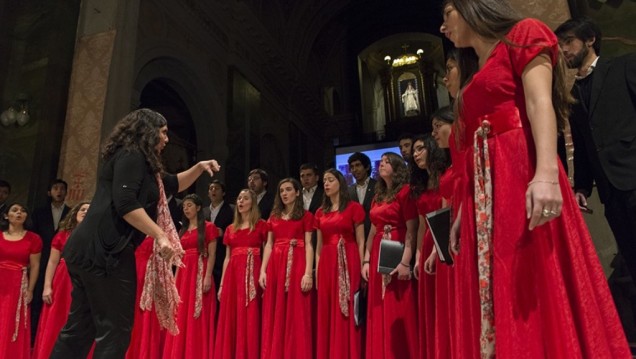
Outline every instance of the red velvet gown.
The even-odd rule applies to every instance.
[[[321,232],[323,240],[317,271],[317,330],[316,359],[362,358],[362,331],[355,323],[353,308],[353,296],[360,287],[361,279],[361,260],[355,236],[355,226],[364,222],[365,214],[363,207],[357,201],[350,201],[343,212],[333,211],[325,214],[321,208],[317,210],[315,217],[315,228]],[[340,305],[339,294],[339,268],[338,261],[339,253],[346,255],[346,266],[349,277],[350,296],[346,304],[348,315],[344,314]],[[339,245],[341,237],[344,241]]]
[[[514,26],[506,37],[517,46],[499,42],[482,68],[465,88],[463,94],[463,132],[460,137],[468,152],[466,156],[467,192],[462,201],[461,244],[456,277],[463,292],[456,295],[461,325],[465,328],[480,328],[480,301],[478,293],[476,250],[476,223],[474,191],[473,137],[486,115],[491,126],[488,141],[493,193],[491,198],[493,222],[492,243],[492,273],[496,356],[502,358],[631,358],[625,337],[596,252],[571,190],[566,173],[559,164],[559,184],[563,199],[562,215],[529,232],[525,206],[525,193],[535,171],[536,153],[526,110],[521,74],[528,63],[540,53],[548,54],[554,65],[558,55],[557,39],[549,28],[537,20],[525,19]],[[477,358],[480,354],[479,342],[466,338],[458,353],[459,358]]]
[[[209,358],[213,349],[215,314],[216,316],[216,289],[213,280],[211,289],[206,293],[202,292],[203,281],[207,266],[208,258],[200,255],[198,248],[198,233],[197,229],[185,231],[181,238],[181,244],[186,253],[182,260],[184,266],[177,269],[176,276],[176,285],[181,301],[178,306],[177,323],[179,334],[175,335],[167,333],[163,350],[163,359],[181,358],[188,359]],[[219,236],[219,230],[213,223],[205,221],[205,248]],[[197,290],[201,291],[201,302],[197,303]],[[196,288],[200,280],[200,289]],[[201,309],[196,311],[199,304]]]
[[[3,232],[0,232],[0,277],[2,281],[0,288],[0,354],[16,359],[25,359],[30,358],[30,343],[31,339],[30,330],[30,306],[24,302],[28,281],[27,267],[30,262],[30,255],[40,253],[42,249],[42,240],[37,234],[27,231],[22,239],[15,241],[9,241],[5,239]],[[24,286],[24,292],[20,289]],[[20,316],[16,320],[16,314]],[[17,335],[14,340],[14,333]],[[20,308],[17,307],[20,302]]]
[[[383,299],[382,275],[377,272],[380,243],[385,225],[392,225],[391,236],[392,240],[404,242],[406,233],[406,221],[418,218],[415,201],[410,198],[410,187],[405,184],[391,203],[381,203],[373,202],[370,212],[370,218],[377,231],[372,243],[369,272],[367,331],[366,340],[366,355],[368,359],[378,358],[389,359],[414,358],[419,355],[417,302],[416,298],[417,290],[415,279],[407,280],[398,280],[397,275],[393,275],[391,282],[387,285]]]
[[[434,246],[433,240],[429,230],[427,228],[422,241],[422,247],[420,252],[419,267],[418,293],[419,339],[420,358],[433,358],[435,350],[435,331],[436,287],[435,289],[436,276],[427,274],[424,270],[424,264],[431,252]],[[421,194],[416,201],[417,211],[420,216],[426,219],[426,214],[441,208],[442,203],[439,191],[435,190],[427,190]],[[439,266],[435,267],[439,270]]]
[[[142,310],[140,307],[140,301],[149,258],[153,251],[154,239],[151,237],[146,237],[142,243],[135,249],[136,269],[137,282],[135,306],[134,321],[130,344],[126,355],[126,359],[156,359],[161,358],[165,338],[166,334],[166,330],[161,328],[154,307],[154,302],[151,310]]]
[[[261,248],[267,237],[267,223],[259,219],[253,231],[248,228],[234,232],[233,225],[228,226],[224,234],[224,243],[230,253],[230,259],[226,269],[222,284],[219,315],[214,352],[214,359],[258,359],[260,355],[261,321],[261,300],[262,292],[258,283],[261,264]]]
[[[311,358],[313,354],[313,341],[311,296],[312,292],[301,292],[301,282],[306,270],[305,233],[313,231],[313,215],[306,210],[304,216],[299,220],[286,220],[271,216],[268,221],[268,230],[273,233],[274,239],[273,247],[267,267],[267,285],[263,297],[262,320],[262,344],[261,359],[296,358]],[[291,260],[287,291],[285,287],[287,275],[288,261]]]
[[[434,355],[430,358],[439,358],[448,359],[454,357],[454,341],[461,342],[463,337],[455,335],[456,322],[455,309],[455,267],[441,262],[438,257],[436,264],[435,287],[436,287],[435,296],[435,342]],[[452,145],[451,152],[451,157],[453,164],[440,178],[439,192],[442,197],[451,208],[451,221],[455,220],[460,204],[456,201],[462,197],[455,194],[464,188],[461,187],[464,183],[455,169],[456,166],[461,166],[461,161],[457,158],[459,154]],[[454,143],[454,139],[451,135],[449,142]]]
[[[44,303],[40,317],[36,339],[32,355],[32,359],[48,359],[59,334],[66,323],[70,309],[72,286],[64,258],[60,258],[52,280],[52,296],[53,300],[51,305]],[[70,235],[71,231],[59,231],[52,240],[51,247],[57,250],[61,253]],[[92,349],[87,358],[92,358]]]

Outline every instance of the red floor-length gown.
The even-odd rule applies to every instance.
[[[48,359],[51,353],[59,334],[66,323],[70,309],[72,286],[64,258],[60,258],[52,280],[52,304],[48,304],[44,303],[40,317],[36,339],[32,354],[32,359]],[[61,253],[70,235],[71,231],[60,231],[55,236],[52,241],[51,247],[57,250]],[[92,358],[92,349],[87,358]]]
[[[240,229],[235,232],[232,224],[227,228],[224,235],[224,243],[230,253],[230,259],[226,269],[222,284],[219,315],[214,352],[214,359],[258,359],[260,355],[261,321],[261,300],[262,292],[258,283],[261,264],[261,248],[267,237],[267,225],[265,221],[259,220],[256,224],[254,230],[247,229]]]
[[[417,288],[414,279],[408,280],[399,280],[396,274],[391,277],[391,281],[387,286],[383,297],[382,275],[377,271],[380,245],[385,225],[391,225],[391,240],[404,242],[406,233],[406,222],[417,218],[417,211],[415,201],[410,198],[410,186],[405,184],[398,193],[393,201],[381,203],[373,202],[370,212],[370,218],[377,231],[372,243],[369,272],[368,315],[366,342],[366,358],[371,359],[377,358],[388,359],[413,358],[419,356],[418,327]]]
[[[350,201],[342,212],[334,211],[325,214],[322,208],[318,209],[315,218],[315,228],[321,231],[323,243],[317,270],[317,359],[362,358],[362,331],[360,327],[356,326],[354,316],[353,296],[360,287],[361,279],[361,259],[355,235],[355,226],[363,224],[365,217],[364,208],[356,201]],[[346,254],[346,264],[349,277],[350,296],[347,304],[348,316],[344,316],[339,299],[339,246],[345,250],[340,252]],[[344,244],[338,245],[342,237]]]
[[[455,309],[456,285],[455,280],[456,272],[454,264],[450,266],[441,262],[438,257],[436,264],[437,272],[435,276],[436,284],[436,303],[440,303],[435,309],[437,319],[435,325],[435,358],[451,359],[456,357],[456,347],[470,338],[468,335],[458,334],[458,318],[455,314],[457,310]],[[450,151],[452,164],[440,178],[439,191],[447,206],[451,206],[451,224],[459,212],[461,196],[457,194],[465,188],[465,182],[462,176],[464,172],[458,172],[456,168],[463,168],[463,155],[452,145]],[[448,143],[455,143],[452,133]],[[467,330],[471,328],[460,328]]]
[[[161,358],[166,332],[166,330],[161,328],[154,307],[154,302],[151,310],[142,310],[140,307],[141,294],[143,290],[148,261],[153,251],[154,239],[151,237],[146,237],[142,243],[135,250],[137,283],[136,294],[134,321],[129,348],[126,354],[126,359],[157,359]]]
[[[548,27],[535,19],[525,19],[516,24],[507,35],[507,39],[518,47],[502,41],[497,45],[481,69],[464,89],[462,118],[464,130],[460,137],[468,152],[466,156],[467,194],[462,201],[460,241],[461,245],[456,277],[467,290],[456,295],[461,323],[466,328],[480,328],[480,300],[477,292],[476,219],[475,215],[473,145],[474,133],[486,118],[490,123],[488,143],[492,178],[492,278],[496,356],[500,358],[632,358],[596,252],[571,190],[566,173],[559,164],[559,184],[563,199],[562,215],[529,232],[525,204],[525,193],[534,175],[536,159],[535,147],[527,114],[521,76],[527,64],[541,53],[549,55],[554,66],[558,55],[557,39]],[[460,348],[459,358],[479,358],[479,346],[475,347],[474,341],[467,340]]]
[[[3,232],[0,232],[0,276],[2,283],[0,287],[0,354],[9,356],[13,359],[25,359],[30,358],[30,343],[31,339],[30,330],[30,306],[24,302],[28,281],[27,267],[30,262],[30,255],[40,253],[42,249],[42,240],[38,235],[27,230],[24,237],[17,241],[10,241],[5,239]],[[17,327],[17,334],[14,339]],[[24,292],[20,289],[24,287]]]
[[[424,359],[429,358],[434,358],[435,348],[435,314],[436,304],[435,300],[436,296],[436,276],[427,274],[424,270],[424,264],[431,252],[434,246],[433,240],[429,230],[427,229],[422,240],[422,247],[420,252],[419,267],[418,293],[419,339],[420,358]],[[442,204],[441,198],[438,190],[426,190],[416,199],[417,213],[425,219],[427,213],[440,209]],[[439,269],[439,265],[435,268]]]
[[[304,293],[301,289],[301,281],[306,271],[305,232],[313,232],[313,215],[306,210],[301,220],[287,220],[271,216],[268,222],[268,230],[273,233],[274,240],[273,247],[267,266],[267,284],[263,297],[262,320],[262,342],[261,359],[279,359],[311,358],[313,354],[313,343],[311,295],[311,290]],[[287,266],[291,259],[291,266],[288,279],[288,287],[286,291]],[[290,246],[294,247],[290,258]]]
[[[179,332],[176,336],[167,332],[163,352],[163,359],[169,359],[177,358],[190,359],[207,358],[211,356],[214,334],[214,320],[216,313],[216,290],[213,280],[211,289],[206,293],[201,292],[207,266],[208,258],[201,255],[198,249],[198,233],[197,228],[184,232],[181,238],[181,244],[185,252],[183,259],[183,267],[178,268],[176,274],[176,284],[180,299],[177,316],[177,324]],[[205,248],[219,236],[219,230],[213,223],[205,221]],[[197,281],[200,281],[201,302],[197,303]],[[196,310],[197,304],[201,306],[199,311]]]

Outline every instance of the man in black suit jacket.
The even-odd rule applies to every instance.
[[[33,300],[31,304],[31,332],[33,340],[37,331],[37,327],[42,306],[42,295],[44,278],[50,254],[52,240],[56,233],[60,222],[67,214],[71,208],[65,204],[65,199],[67,192],[67,183],[61,179],[56,179],[50,183],[47,194],[50,199],[50,204],[36,209],[33,213],[32,217],[33,223],[33,231],[41,237],[43,245],[41,255],[39,273],[34,291]]]
[[[7,202],[9,196],[11,192],[11,185],[7,181],[0,179],[0,214],[1,214],[6,210]]]
[[[208,196],[211,202],[209,206],[203,209],[205,219],[215,224],[215,226],[221,230],[221,236],[217,240],[215,260],[213,271],[213,278],[214,276],[217,290],[220,286],[223,263],[225,256],[226,248],[222,239],[224,233],[226,229],[233,221],[234,211],[230,204],[224,199],[225,193],[225,186],[223,182],[215,179],[210,183],[208,191]]]
[[[322,204],[324,189],[319,184],[319,176],[320,176],[318,168],[314,163],[306,163],[300,166],[300,180],[302,187],[303,203],[304,209],[314,214]]]
[[[269,218],[274,202],[274,194],[268,190],[268,173],[262,169],[258,168],[250,171],[247,180],[249,189],[255,192],[257,196],[258,205],[261,212],[261,218],[265,220]]]
[[[362,204],[366,214],[364,225],[365,235],[365,241],[369,233],[371,223],[369,213],[372,201],[375,194],[375,187],[376,181],[370,177],[371,171],[371,162],[368,156],[359,152],[354,152],[348,159],[349,169],[357,182],[348,187],[350,198]]]
[[[599,57],[601,46],[601,33],[598,27],[587,18],[570,19],[555,30],[569,67],[578,71],[572,93],[578,102],[573,106],[570,122],[574,147],[574,189],[579,205],[585,207],[595,181],[600,198],[605,207],[605,215],[632,276],[636,281],[636,54],[631,54],[612,59]]]

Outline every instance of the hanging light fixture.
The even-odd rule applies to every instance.
[[[29,106],[28,96],[25,94],[19,94],[14,104],[0,114],[0,122],[3,126],[8,127],[15,124],[20,127],[24,126],[30,121]]]
[[[390,55],[385,56],[384,60],[388,63],[387,64],[393,67],[399,67],[414,64],[421,60],[424,53],[424,50],[420,48],[416,51],[416,55],[407,52],[409,45],[405,44],[402,46],[404,53],[400,56],[394,59],[392,59]]]

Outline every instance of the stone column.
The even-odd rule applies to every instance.
[[[117,121],[130,110],[132,85],[134,80],[134,66],[139,6],[140,0],[84,0],[81,6],[75,51],[69,91],[67,111],[59,167],[59,177],[67,179],[69,186],[67,202],[73,204],[85,199],[90,199],[94,194],[99,160],[100,148],[104,137],[108,135]]]

